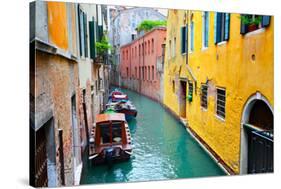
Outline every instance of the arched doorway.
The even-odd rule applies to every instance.
[[[273,172],[273,109],[267,99],[260,93],[256,93],[256,94],[250,97],[244,107],[242,116],[241,125],[241,140],[240,163],[240,174],[256,173],[265,172]]]

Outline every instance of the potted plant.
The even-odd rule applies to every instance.
[[[247,27],[247,31],[250,32],[255,30],[258,29],[260,24],[262,20],[262,16],[252,15],[242,15],[241,18],[242,24],[246,25]]]
[[[96,62],[103,62],[104,58],[107,54],[109,49],[111,49],[111,45],[110,45],[106,36],[104,34],[100,42],[96,42],[97,55]]]

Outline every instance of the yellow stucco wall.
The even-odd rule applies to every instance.
[[[68,47],[68,35],[67,22],[67,18],[66,3],[62,2],[47,2],[48,12],[48,22],[49,38],[51,42],[60,48],[64,49],[65,51]]]
[[[193,100],[191,103],[187,102],[186,111],[188,124],[223,160],[235,173],[239,173],[240,149],[240,132],[242,112],[245,104],[248,98],[257,92],[259,92],[270,102],[272,109],[274,105],[274,93],[273,82],[274,76],[273,47],[273,24],[274,20],[271,16],[271,22],[268,27],[245,35],[240,34],[240,14],[231,14],[230,23],[230,37],[229,41],[214,45],[214,12],[210,12],[209,29],[209,47],[206,49],[202,49],[202,12],[198,11],[192,11],[195,28],[195,35],[194,52],[188,54],[189,67],[197,81],[197,92],[193,94]],[[184,25],[184,11],[176,11],[170,10],[168,14],[165,64],[164,75],[164,104],[179,116],[179,101],[177,95],[179,82],[177,78],[181,77],[193,80],[187,69],[185,56],[180,53],[180,27]],[[216,117],[216,87],[221,87],[226,89],[226,116],[224,120]],[[201,83],[206,83],[207,79],[209,80],[208,97],[208,106],[207,110],[203,110],[200,105],[200,91]],[[168,59],[169,44],[169,40],[175,37],[177,38],[176,53],[176,57]],[[172,80],[175,80],[176,86],[175,94],[172,91]],[[255,54],[255,61],[251,60],[252,54]]]

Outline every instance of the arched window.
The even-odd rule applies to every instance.
[[[154,53],[154,39],[152,37],[152,39],[151,42],[152,40],[151,47],[151,52]]]
[[[150,39],[148,42],[148,54],[150,54]]]

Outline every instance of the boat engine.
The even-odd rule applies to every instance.
[[[105,160],[108,165],[111,166],[113,161],[114,155],[114,149],[112,148],[108,148],[106,149],[105,150]]]

